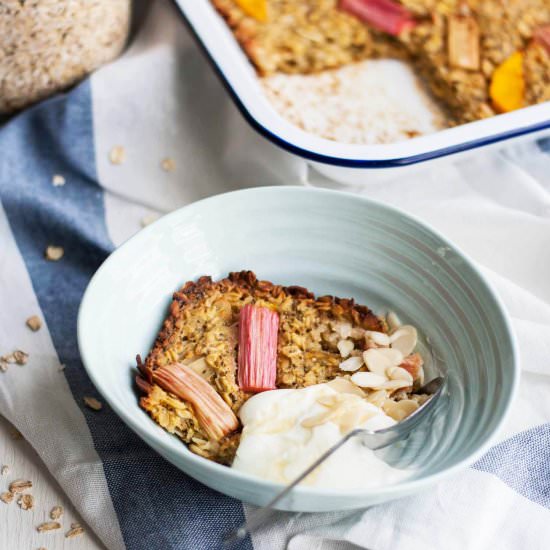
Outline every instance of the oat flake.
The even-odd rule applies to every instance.
[[[24,365],[27,363],[28,357],[29,355],[25,352],[21,350],[17,350],[13,352],[13,356],[15,360],[15,362],[19,365]]]
[[[56,187],[65,185],[65,179],[62,175],[58,174],[55,174],[52,179],[52,184]]]
[[[164,158],[161,162],[161,167],[164,171],[169,172],[173,172],[175,169],[175,162],[172,158],[168,157]]]
[[[100,401],[93,397],[85,396],[83,400],[86,406],[93,410],[97,411],[101,410],[103,405]]]
[[[35,332],[41,329],[42,324],[41,320],[37,315],[33,315],[26,320],[26,324],[31,330]]]
[[[71,525],[71,529],[65,534],[65,538],[72,538],[81,535],[86,531],[84,529],[80,524],[76,523],[72,523]]]
[[[124,147],[119,145],[120,146],[115,146],[110,150],[109,155],[109,159],[111,164],[118,165],[122,164],[125,160],[126,153]]]
[[[32,488],[32,482],[29,480],[24,480],[20,479],[12,482],[9,486],[9,491],[12,493],[21,493],[28,489]]]
[[[62,506],[58,505],[59,506],[54,506],[51,510],[49,515],[52,520],[56,520],[62,517],[64,511]]]
[[[64,254],[64,250],[63,248],[59,246],[50,245],[46,248],[45,253],[45,258],[50,261],[56,261],[60,260],[63,256]]]
[[[24,494],[19,497],[19,498],[17,502],[19,506],[22,510],[30,510],[33,508],[34,504],[34,498],[32,494]]]
[[[36,528],[38,532],[44,532],[49,531],[56,530],[61,528],[61,524],[58,522],[53,521],[51,522],[45,522],[37,526],[37,528]]]
[[[13,493],[9,492],[4,492],[0,494],[0,500],[5,503],[7,504],[11,503],[14,497]]]

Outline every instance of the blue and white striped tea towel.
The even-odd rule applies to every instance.
[[[169,3],[155,1],[134,44],[120,60],[102,69],[67,95],[56,97],[24,112],[0,128],[0,353],[19,347],[30,354],[27,366],[0,373],[0,413],[9,419],[31,443],[92,529],[110,550],[217,549],[222,533],[244,520],[249,507],[206,488],[174,468],[139,440],[107,407],[98,413],[83,407],[82,396],[96,395],[78,357],[75,323],[78,305],[89,278],[113,248],[139,229],[142,218],[160,214],[202,197],[231,189],[262,184],[330,184],[309,172],[305,163],[273,147],[247,127],[192,41]],[[355,548],[378,550],[547,549],[550,545],[550,189],[550,158],[535,143],[497,153],[483,153],[465,163],[443,166],[426,165],[418,175],[351,189],[406,209],[428,221],[466,250],[482,267],[506,303],[519,337],[523,366],[521,388],[500,443],[472,467],[420,495],[358,512],[293,516],[282,512],[267,528],[243,542],[242,549],[340,550]],[[64,257],[58,262],[45,262],[44,251],[49,244],[64,247]],[[25,318],[37,313],[45,320],[43,329],[34,334],[25,327]],[[120,166],[109,163],[109,151],[118,144],[126,149],[126,159]],[[176,160],[174,171],[163,171],[159,165],[165,156]],[[64,186],[51,183],[55,174],[63,176]]]

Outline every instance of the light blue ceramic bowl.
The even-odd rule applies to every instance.
[[[448,374],[448,398],[440,401],[434,424],[391,451],[398,454],[403,464],[412,468],[410,478],[397,484],[372,490],[342,491],[299,487],[280,507],[298,511],[322,511],[362,507],[411,494],[471,463],[487,449],[510,404],[518,381],[517,350],[510,324],[500,302],[473,264],[448,241],[420,222],[388,206],[349,194],[293,187],[251,189],[209,198],[178,210],[141,231],[110,256],[94,276],[83,299],[78,320],[78,340],[85,367],[100,393],[114,410],[140,437],[176,466],[208,486],[249,503],[264,505],[281,487],[195,456],[175,437],[162,430],[139,408],[131,373],[136,353],[146,355],[164,318],[173,291],[183,283],[207,273],[218,279],[230,271],[252,269],[262,278],[283,284],[299,284],[318,293],[352,297],[378,311],[394,310],[406,321],[418,327],[431,347],[436,364],[431,366]]]

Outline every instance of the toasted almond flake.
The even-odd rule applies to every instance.
[[[141,223],[140,221],[142,227],[145,227],[153,223],[157,220],[159,219],[159,218],[158,214],[149,214],[143,217],[142,216]]]
[[[392,348],[400,351],[405,358],[412,353],[417,344],[418,337],[416,328],[411,325],[403,325],[391,335],[390,339]]]
[[[352,334],[352,327],[351,323],[345,322],[333,322],[332,325],[333,330],[339,335],[341,339],[349,339]]]
[[[353,341],[349,340],[341,340],[337,343],[337,347],[339,351],[341,356],[344,358],[348,357],[353,350],[354,349],[354,345]]]
[[[54,521],[49,521],[51,522],[44,522],[37,526],[36,530],[39,532],[45,532],[60,529],[62,525],[58,522]]]
[[[52,520],[57,520],[62,517],[64,511],[62,506],[58,505],[52,508],[49,515]]]
[[[374,390],[376,391],[371,391],[367,397],[367,401],[372,404],[379,408],[381,408],[388,397],[387,391],[383,390]]]
[[[389,348],[372,348],[363,352],[363,359],[369,370],[370,371],[381,376],[386,376],[386,369],[398,365],[402,362],[403,358],[402,354],[397,350]]]
[[[25,352],[21,350],[17,350],[13,352],[13,356],[15,360],[15,362],[19,365],[25,365],[27,362],[29,355]]]
[[[62,186],[65,185],[65,179],[62,175],[58,174],[55,174],[52,178],[52,184],[56,187]]]
[[[24,494],[19,497],[19,498],[17,502],[20,508],[25,511],[30,510],[33,508],[34,504],[34,498],[32,494]]]
[[[386,334],[381,332],[373,331],[365,331],[365,339],[368,347],[390,347],[390,337]]]
[[[26,324],[33,332],[37,332],[41,328],[42,324],[41,320],[37,315],[33,315],[26,320]]]
[[[474,17],[455,14],[448,17],[448,25],[447,42],[449,62],[453,67],[469,70],[478,70],[480,63],[480,54],[479,50],[480,36],[478,24]]]
[[[63,248],[59,246],[50,245],[46,248],[45,252],[45,256],[46,260],[51,261],[56,261],[60,260],[63,256],[64,254],[64,250]]]
[[[384,383],[380,388],[385,389],[391,391],[400,390],[398,389],[406,388],[410,387],[410,385],[407,381],[403,380],[388,380],[388,381]]]
[[[378,389],[384,386],[387,381],[386,377],[370,372],[357,372],[351,376],[351,381],[359,387],[368,388]]]
[[[387,314],[386,319],[386,321],[389,327],[391,332],[393,332],[402,326],[402,323],[396,313],[392,311],[391,311]]]
[[[12,364],[16,363],[16,361],[14,353],[10,353],[1,357],[0,359],[7,364]]]
[[[97,399],[93,397],[87,396],[86,395],[83,399],[84,402],[87,407],[95,411],[97,411],[101,410],[103,406],[101,402]]]
[[[409,385],[413,385],[413,378],[411,374],[405,369],[398,366],[394,367],[391,367],[386,370],[386,374],[390,380],[401,380],[406,381]]]
[[[4,476],[8,474],[9,472],[9,466],[7,465],[3,465],[0,471],[0,475]]]
[[[172,158],[168,157],[165,157],[161,162],[161,168],[166,172],[173,172],[175,169],[175,162]]]
[[[32,488],[32,481],[28,480],[19,479],[14,481],[9,485],[9,491],[12,493],[21,493],[28,489]]]
[[[327,383],[332,389],[340,393],[352,394],[356,395],[360,397],[364,397],[365,393],[358,387],[349,380],[347,378],[337,377]]]
[[[419,404],[415,401],[407,399],[396,402],[391,400],[387,400],[383,406],[383,410],[391,417],[398,422],[406,418],[416,410],[419,408]]]
[[[353,372],[359,369],[363,364],[363,358],[360,356],[352,356],[347,359],[339,364],[339,368],[343,371],[349,372]]]
[[[72,538],[83,534],[85,531],[83,527],[76,523],[72,523],[74,524],[71,524],[71,529],[65,534],[65,538]]]
[[[14,494],[11,492],[2,492],[0,495],[0,500],[5,503],[7,504],[11,503],[14,497]]]
[[[125,147],[118,145],[112,148],[109,153],[109,159],[112,165],[118,165],[122,164],[125,160],[126,156]]]

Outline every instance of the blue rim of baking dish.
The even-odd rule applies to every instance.
[[[391,168],[408,166],[435,159],[490,145],[502,141],[523,136],[550,128],[550,120],[503,132],[490,136],[473,140],[423,153],[400,158],[379,160],[347,159],[320,154],[295,145],[287,141],[264,126],[250,113],[233,88],[214,58],[205,46],[196,30],[185,14],[178,2],[174,2],[182,19],[191,32],[194,39],[224,86],[244,118],[253,129],[276,145],[293,154],[315,162],[349,168]]]

